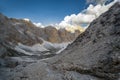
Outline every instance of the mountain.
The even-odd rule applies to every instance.
[[[32,52],[30,52],[31,50],[30,50],[30,47],[35,47],[37,45],[37,49],[39,47],[43,49],[43,47],[45,47],[44,49],[47,50],[47,49],[45,49],[46,47],[45,46],[40,46],[40,45],[46,44],[49,45],[49,47],[51,46],[56,51],[60,50],[62,48],[61,46],[61,42],[62,44],[65,43],[66,45],[63,45],[63,48],[65,48],[69,42],[71,42],[74,41],[75,39],[79,34],[82,33],[83,29],[81,28],[81,32],[80,29],[79,30],[77,30],[73,33],[67,30],[64,28],[57,29],[54,26],[48,26],[44,28],[41,28],[36,26],[30,20],[27,20],[27,19],[15,19],[15,18],[9,18],[5,16],[3,14],[0,14],[0,41],[2,44],[0,44],[1,45],[1,47],[3,47],[3,44],[4,44],[4,46],[6,46],[9,47],[11,49],[14,50],[14,48],[17,49],[18,52],[20,51],[20,52],[25,53],[27,52],[28,53],[29,52],[29,53],[36,53],[36,52],[34,52],[35,50],[32,51]],[[3,53],[7,53],[7,54],[10,53],[11,54],[10,52],[7,52],[8,50],[7,51],[5,47],[3,49],[2,48],[0,49],[1,51],[2,55]],[[54,45],[58,44],[60,47],[57,47],[57,49],[56,49],[56,46],[54,46]],[[24,47],[27,47],[23,50],[22,50]],[[21,45],[24,45],[24,46],[22,46],[22,48],[21,48]],[[38,46],[38,44],[41,44]],[[37,50],[37,51],[40,51],[40,50]],[[18,47],[20,48],[18,49]],[[44,43],[44,42],[46,42]],[[20,44],[22,44],[20,45]],[[17,47],[17,48],[16,48]],[[50,49],[50,48],[49,48]],[[3,50],[4,49],[4,50]],[[29,49],[29,50],[28,49]],[[2,52],[3,51],[3,52]]]
[[[54,52],[54,55],[64,49],[70,42],[74,41],[77,36],[81,33],[83,33],[79,30],[77,30],[73,33],[63,28],[57,29],[53,26],[48,26],[44,28],[38,27],[33,24],[30,20],[26,19],[21,19],[9,18],[0,13],[0,48],[0,58],[2,58],[7,56],[13,57],[18,56],[35,55],[35,56],[38,55],[42,57],[42,58],[47,57],[51,55],[52,54],[46,55],[48,52],[53,54]],[[47,53],[46,54],[42,54],[45,53]],[[44,55],[44,57],[42,56]],[[82,28],[81,29],[82,31]]]
[[[120,80],[120,3],[116,3],[106,12],[102,14],[102,15],[92,22],[85,32],[84,32],[71,44],[63,51],[59,54],[49,59],[43,60],[41,60],[35,63],[33,63],[23,67],[20,65],[10,71],[9,69],[5,69],[5,71],[2,70],[4,69],[0,69],[4,72],[1,73],[3,79],[10,80]]]
[[[4,39],[15,44],[20,43],[27,45],[33,45],[37,43],[40,43],[40,45],[43,41],[39,38],[41,38],[46,41],[54,43],[57,43],[68,42],[72,41],[81,33],[80,30],[77,30],[73,33],[70,32],[64,29],[60,29],[58,30],[54,27],[53,26],[49,26],[44,28],[36,27],[31,21],[20,19],[9,18],[1,14],[0,15],[0,31],[1,39]],[[65,36],[67,37],[64,37]]]

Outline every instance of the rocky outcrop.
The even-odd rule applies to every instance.
[[[7,73],[11,75],[8,77],[6,77],[10,80],[120,80],[120,3],[116,3],[105,13],[91,23],[87,30],[83,33],[70,45],[60,54],[50,59],[42,61],[37,62],[39,63],[34,63],[25,67],[26,68],[19,68],[21,67],[16,68],[12,73]],[[16,71],[18,70],[18,68],[23,69],[19,71],[21,72]]]

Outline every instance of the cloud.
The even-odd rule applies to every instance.
[[[29,22],[31,20],[27,18],[22,19]]]
[[[43,27],[46,27],[42,25],[42,23],[32,23],[37,27],[45,28]]]
[[[83,27],[87,27],[92,21],[98,17],[103,13],[107,11],[115,2],[112,2],[106,5],[98,4],[95,6],[91,4],[88,6],[88,8],[77,14],[73,14],[69,15],[66,16],[63,21],[61,21],[58,25],[59,27],[66,28],[70,27],[71,28],[80,26],[78,27],[80,27],[85,24],[87,24]],[[89,1],[91,0],[86,0]]]
[[[51,25],[51,26],[55,26],[56,28],[57,29],[64,28],[69,31],[72,32],[74,32],[76,30],[84,31],[84,29],[86,29],[92,21],[98,17],[103,13],[107,11],[115,2],[119,1],[120,3],[120,0],[114,0],[113,2],[106,4],[108,5],[100,4],[101,3],[105,1],[107,0],[87,0],[87,2],[91,2],[95,1],[99,4],[96,5],[94,5],[90,4],[88,7],[88,8],[77,14],[73,14],[65,16],[63,21],[59,22],[61,23]],[[40,23],[34,23],[34,25],[37,25],[35,26],[43,28],[46,26],[44,26]]]
[[[105,4],[106,1],[111,1],[109,0],[86,0],[88,4],[89,3],[93,3],[93,2],[97,4]]]
[[[37,27],[43,28],[46,27],[41,24],[43,23],[32,23]],[[28,22],[30,22],[30,19],[26,18],[22,19]]]
[[[115,0],[118,2],[120,2],[120,0]]]

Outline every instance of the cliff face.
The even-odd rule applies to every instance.
[[[47,60],[39,61],[38,63],[34,63],[25,67],[24,68],[17,67],[12,73],[11,72],[7,74],[10,74],[13,76],[7,77],[9,80],[23,80],[21,79],[30,80],[120,80],[120,3],[116,3],[115,5],[110,8],[107,12],[103,14],[98,18],[91,23],[87,30],[83,33],[70,45],[59,55]],[[21,70],[19,73],[18,70],[20,68]]]

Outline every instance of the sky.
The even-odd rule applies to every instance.
[[[0,0],[0,12],[9,17],[18,18],[28,18],[34,22],[40,22],[44,24],[49,24],[58,23],[63,20],[65,16],[75,13],[73,14],[76,14],[83,10],[87,5],[86,6],[86,1],[84,0]]]
[[[52,25],[56,27],[57,28],[65,28],[70,30],[77,29],[81,27],[87,28],[92,21],[98,17],[103,13],[107,11],[116,1],[120,1],[120,0],[0,0],[0,12],[9,17],[15,18],[28,20],[29,19],[38,27],[45,27],[47,25]]]

